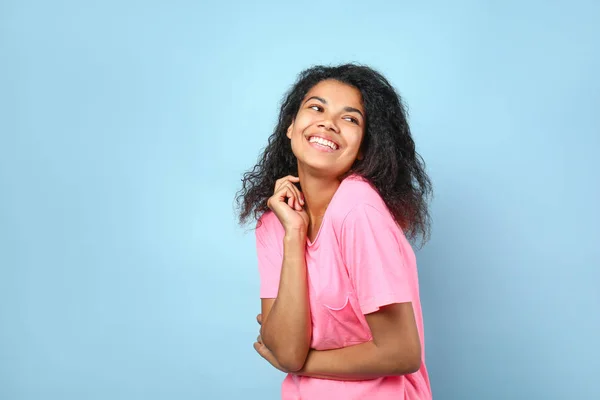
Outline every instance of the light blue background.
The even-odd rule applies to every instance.
[[[433,239],[418,254],[426,329],[427,358],[435,399],[600,399],[600,270],[600,160],[600,81],[599,28],[600,6],[594,1],[285,2],[99,1],[0,1],[0,8],[0,399],[277,399],[282,377],[255,354],[252,345],[257,335],[258,285],[253,235],[236,226],[232,202],[242,172],[253,165],[275,123],[279,100],[301,69],[317,63],[363,62],[382,70],[409,104],[413,134],[435,185]]]

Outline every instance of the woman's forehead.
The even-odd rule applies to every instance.
[[[331,79],[319,82],[310,89],[305,96],[303,101],[315,96],[320,98],[326,102],[339,103],[347,103],[342,105],[355,106],[362,106],[362,95],[358,89],[348,84]]]

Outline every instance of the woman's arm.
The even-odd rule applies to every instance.
[[[338,349],[322,351],[311,350],[303,368],[295,374],[325,379],[348,380],[361,380],[372,379],[384,376],[401,375],[417,372],[421,364],[421,346],[411,302],[407,303],[393,304],[382,308],[378,311],[365,315],[373,335],[373,340],[365,343]]]
[[[269,199],[267,204],[283,227],[283,250],[278,287],[275,300],[263,298],[261,310],[262,314],[261,338],[259,342],[270,351],[282,368],[291,371],[298,371],[304,364],[308,354],[311,336],[311,320],[308,296],[308,289],[305,253],[308,223],[309,217],[303,207],[304,201],[301,193],[293,183],[299,181],[299,177],[287,176],[276,181],[274,193]],[[257,229],[257,241],[260,259],[271,252],[262,240]],[[267,264],[275,265],[272,259]]]
[[[401,375],[415,372],[420,368],[422,355],[420,339],[413,307],[416,279],[412,272],[415,270],[413,253],[400,228],[395,222],[379,198],[369,198],[367,202],[359,204],[348,213],[341,227],[340,246],[344,263],[348,269],[349,277],[356,294],[361,310],[365,315],[373,338],[371,342],[328,351],[311,351],[303,368],[298,373],[302,375],[333,379],[369,379],[393,375]]]
[[[277,299],[262,299],[262,315],[261,336],[262,342],[271,352],[281,366],[286,370],[292,372],[300,370],[304,364],[308,354],[311,336],[310,310],[308,298],[307,275],[305,260],[305,246],[306,238],[305,233],[298,231],[285,234],[284,240],[284,249],[283,262]]]

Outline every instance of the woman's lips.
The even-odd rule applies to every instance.
[[[328,145],[324,145],[317,142],[311,142],[310,139],[314,137],[316,137],[330,141],[332,141],[328,139],[317,135],[311,135],[307,137],[306,138],[306,139],[311,146],[319,151],[331,153],[336,151],[337,150],[339,150],[340,145],[334,142],[337,148],[335,150]]]
[[[323,152],[327,152],[331,153],[335,151],[330,147],[326,145],[322,145],[316,142],[309,142],[309,145],[318,150]]]

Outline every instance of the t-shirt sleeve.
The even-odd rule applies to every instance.
[[[274,233],[267,223],[259,224],[255,231],[257,256],[258,258],[258,266],[260,281],[260,291],[259,289],[260,298],[276,298],[278,293],[279,283],[283,257],[280,249],[274,237]]]
[[[391,215],[387,214],[368,204],[361,204],[352,209],[344,220],[341,232],[341,242],[342,254],[352,283],[356,292],[363,315],[378,311],[380,307],[395,303],[403,303],[412,301],[410,274],[405,255],[402,250],[401,230],[396,224]]]

